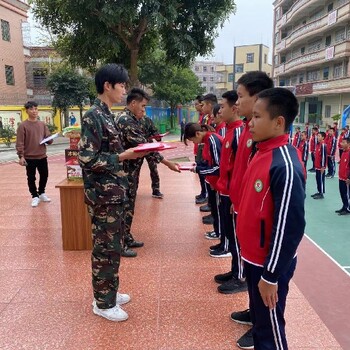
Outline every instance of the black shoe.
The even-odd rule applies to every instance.
[[[228,281],[232,279],[233,277],[232,271],[222,274],[219,274],[214,276],[214,281],[217,283],[221,284]]]
[[[209,240],[213,240],[220,239],[220,235],[219,235],[214,231],[210,231],[212,232],[208,232],[205,234],[205,238]]]
[[[313,172],[317,171],[313,168],[308,169],[309,172]]]
[[[163,199],[164,195],[158,190],[154,190],[152,194],[152,197],[160,199]]]
[[[123,248],[121,254],[122,257],[136,257],[137,255],[137,253],[128,247],[127,246]]]
[[[324,195],[320,193],[314,196],[313,195],[313,199],[324,199]]]
[[[204,224],[212,225],[214,222],[212,215],[211,214],[203,217],[202,218],[203,225]]]
[[[251,327],[241,338],[239,338],[237,342],[237,346],[242,349],[254,349],[254,345],[252,329]]]
[[[140,241],[133,240],[129,242],[126,242],[126,245],[130,248],[139,248],[144,246],[144,243]]]
[[[223,294],[233,294],[241,292],[247,291],[247,285],[246,281],[242,281],[238,279],[232,278],[232,279],[226,282],[219,286],[218,287],[218,291]]]
[[[201,194],[195,196],[195,199],[198,199],[204,197],[205,199],[206,195],[201,193]]]
[[[218,244],[214,245],[213,245],[209,247],[209,250],[212,251],[219,250],[217,249],[221,248],[221,243]]]
[[[230,252],[223,250],[220,248],[219,249],[210,251],[209,255],[214,258],[223,258],[230,257],[233,255]]]
[[[341,216],[346,215],[350,215],[350,211],[346,210],[344,210],[338,213],[340,214],[337,214]]]
[[[237,312],[233,312],[230,316],[231,320],[233,320],[233,321],[241,324],[252,325],[251,317],[249,308],[246,310]]]
[[[207,204],[202,206],[198,209],[202,212],[209,212],[211,211],[211,207]]]
[[[339,213],[347,209],[342,208],[338,210],[335,210],[335,213]]]
[[[318,193],[316,193],[310,196],[312,197],[312,198],[319,195],[321,193],[316,192]]]
[[[196,199],[195,203],[198,204],[203,204],[207,202],[207,198],[205,197],[201,197],[197,199]]]

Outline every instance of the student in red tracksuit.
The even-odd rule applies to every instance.
[[[327,178],[333,178],[335,174],[336,170],[335,159],[335,154],[337,146],[337,140],[335,136],[335,131],[333,127],[330,127],[328,133],[327,140],[325,140],[325,141],[327,148],[327,165],[328,171],[326,175]]]
[[[317,127],[313,127],[312,130],[312,134],[310,140],[310,150],[313,167],[307,170],[310,172],[315,172],[315,154],[316,146],[318,142],[317,135],[319,130]]]
[[[197,144],[203,144],[202,161],[198,163],[193,169],[193,171],[205,177],[208,194],[208,204],[210,204],[211,213],[213,220],[214,231],[220,235],[221,231],[220,226],[220,220],[218,210],[219,200],[218,195],[214,188],[219,176],[219,170],[222,141],[223,140],[221,136],[216,134],[214,129],[208,125],[200,125],[197,123],[186,123],[184,136],[185,140],[189,140]],[[228,251],[225,256],[229,256]]]
[[[305,179],[303,166],[296,148],[288,144],[288,134],[289,127],[298,113],[298,102],[293,93],[284,88],[273,88],[260,93],[254,107],[253,116],[249,124],[253,140],[257,143],[257,152],[249,165],[242,182],[242,195],[237,222],[237,234],[241,247],[241,252],[244,262],[247,280],[253,329],[254,349],[259,350],[272,349],[288,350],[285,330],[285,320],[284,315],[290,280],[294,273],[296,265],[296,251],[304,233],[305,225],[304,201],[305,195]]]
[[[215,130],[215,132],[223,138],[225,138],[227,129],[226,124],[223,120],[222,122],[222,120],[220,112],[220,104],[215,104],[213,110],[213,122]]]
[[[238,278],[241,265],[240,255],[235,243],[236,242],[233,224],[233,216],[231,212],[231,202],[229,196],[229,188],[230,180],[234,171],[235,157],[238,147],[239,138],[243,129],[243,123],[238,114],[235,104],[238,97],[236,91],[232,90],[224,93],[222,97],[220,113],[222,120],[226,122],[227,126],[227,134],[223,141],[220,163],[220,173],[219,178],[216,184],[216,190],[218,191],[220,198],[219,210],[221,222],[221,238],[219,244],[211,247],[210,256],[219,256],[228,249],[232,256],[231,271],[225,274],[215,275],[214,280],[221,284],[218,288],[219,293],[229,294],[245,290],[247,289],[245,281],[240,281]],[[231,280],[232,282],[228,289],[226,283]]]
[[[327,147],[324,141],[325,140],[326,136],[325,132],[319,132],[317,138],[318,136],[318,143],[316,147],[315,154],[315,160],[316,178],[317,190],[318,192],[310,196],[316,199],[322,199],[324,198],[325,188],[325,171],[327,163]]]
[[[342,141],[345,137],[346,133],[346,128],[342,128],[342,130],[339,136],[338,141],[339,158],[341,159],[341,158],[343,151],[342,145]]]
[[[232,211],[234,215],[234,228],[239,212],[239,207],[241,198],[242,180],[249,163],[254,154],[255,149],[249,128],[245,127],[243,130],[239,140],[238,148],[235,159],[234,171],[231,178],[229,192],[230,199],[232,203]],[[252,117],[252,111],[258,93],[266,89],[273,87],[273,81],[266,73],[259,71],[253,71],[245,74],[238,80],[237,94],[238,94],[237,106],[238,114],[245,117],[244,123],[246,126]],[[249,309],[242,311],[231,313],[231,319],[236,322],[240,323],[244,322],[250,324],[250,314]],[[237,342],[237,346],[248,348],[247,346],[253,346],[252,332],[249,329]],[[240,251],[238,239],[235,231],[235,242],[237,246],[237,251]],[[244,269],[240,267],[240,272],[239,279],[244,278]]]
[[[293,139],[292,145],[296,147],[297,149],[299,146],[299,144],[301,140],[301,134],[300,127],[296,127],[296,132]]]
[[[309,154],[309,144],[307,138],[307,132],[305,131],[304,130],[301,134],[301,139],[298,148],[299,151],[306,171],[307,167],[307,163]]]
[[[340,215],[350,215],[350,138],[343,138],[341,145],[342,145],[343,150],[339,165],[339,189],[340,195],[342,202],[342,209],[334,211]]]

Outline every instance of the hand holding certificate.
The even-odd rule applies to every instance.
[[[45,143],[54,139],[58,137],[59,135],[59,133],[56,133],[48,137],[43,139],[40,143],[40,145],[45,144]]]

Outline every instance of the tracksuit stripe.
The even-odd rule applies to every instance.
[[[279,326],[277,318],[276,310],[275,308],[270,310],[270,319],[271,321],[274,338],[275,343],[276,347],[276,350],[283,350],[283,345],[280,332]]]

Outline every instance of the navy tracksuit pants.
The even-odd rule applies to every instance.
[[[216,234],[221,235],[221,231],[219,213],[218,207],[219,205],[218,200],[219,202],[218,193],[213,189],[212,189],[209,183],[206,183],[206,185],[208,196],[208,204],[210,205],[211,213],[211,214],[213,218],[213,227]]]
[[[246,262],[244,263],[248,288],[250,312],[253,325],[254,350],[288,350],[288,347],[285,332],[285,322],[284,315],[287,295],[289,290],[289,282],[294,273],[296,265],[296,258],[294,258],[287,272],[281,275],[278,281],[278,301],[276,307],[271,310],[265,306],[259,292],[258,285],[262,275],[264,268]]]
[[[325,193],[325,170],[322,174],[321,171],[321,170],[316,169],[316,177],[317,189],[318,193],[323,194]]]
[[[327,156],[327,160],[328,174],[326,175],[333,176],[334,176],[336,171],[335,157],[333,156]]]
[[[345,181],[343,180],[339,180],[339,190],[342,201],[342,209],[345,210],[350,211],[350,185],[347,185]]]

